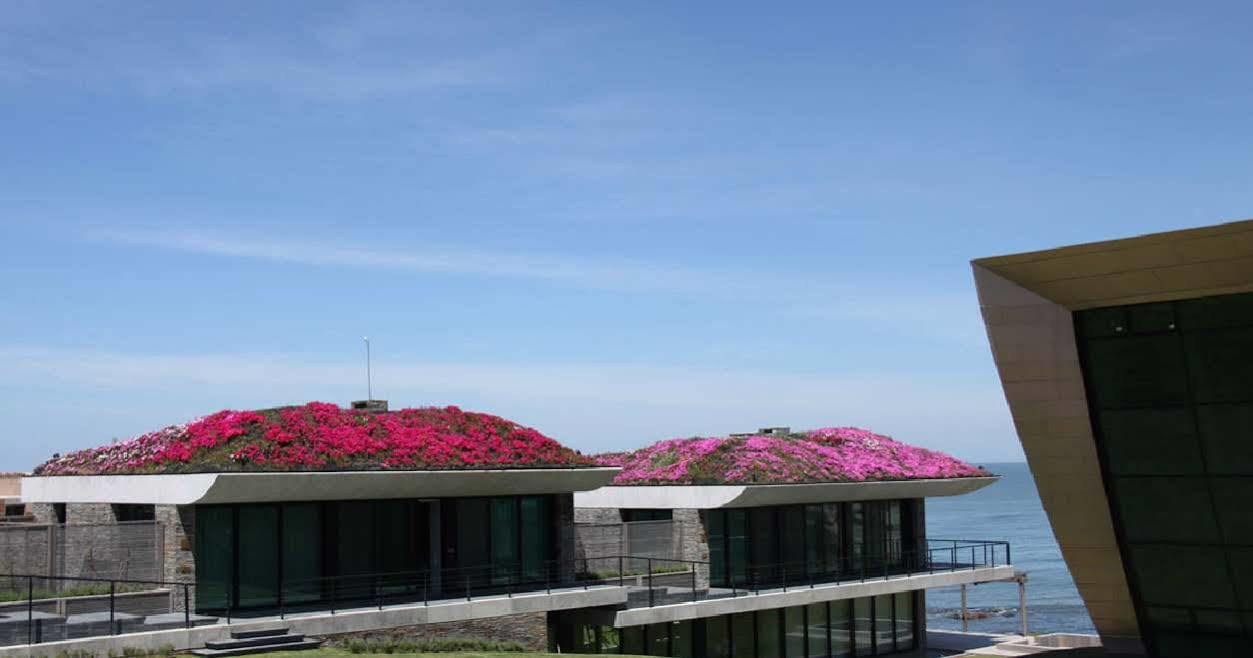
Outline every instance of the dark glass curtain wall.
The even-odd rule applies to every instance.
[[[817,603],[801,606],[618,629],[565,620],[559,612],[550,651],[589,653],[619,653],[677,658],[850,658],[856,656],[880,656],[917,650],[916,591],[867,598]]]
[[[721,587],[751,587],[777,584],[785,579],[796,582],[858,574],[864,569],[870,574],[907,567],[907,560],[917,560],[917,551],[922,542],[918,514],[922,503],[913,499],[851,503],[833,503],[708,511],[706,518],[710,544],[711,584]]]
[[[467,588],[478,590],[542,581],[550,575],[553,546],[550,496],[511,496],[494,498],[446,499],[440,501],[382,500],[198,506],[196,520],[197,606],[198,610],[259,609],[391,596],[437,596],[443,591],[464,595]],[[432,575],[432,550],[439,551],[441,571]]]
[[[1152,654],[1162,656],[1246,656],[1253,639],[1253,525],[1249,511],[1253,501],[1253,293],[1089,310],[1075,313],[1075,326],[1091,417],[1117,537],[1143,636]]]

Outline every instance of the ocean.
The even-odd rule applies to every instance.
[[[1065,564],[1044,512],[1030,471],[1024,462],[983,464],[989,471],[1002,476],[1000,481],[974,493],[955,497],[928,499],[926,511],[927,536],[958,539],[1005,540],[1010,542],[1014,567],[1028,573],[1027,590],[1028,629],[1032,633],[1062,632],[1096,633]],[[1018,588],[1016,583],[993,583],[968,588],[968,608],[988,613],[987,618],[969,621],[969,630],[979,632],[1018,632],[1020,627],[1018,615]],[[941,588],[927,591],[928,628],[960,630],[960,588]]]

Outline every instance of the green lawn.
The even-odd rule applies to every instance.
[[[268,658],[346,658],[350,657],[369,658],[376,654],[378,658],[390,656],[394,658],[538,658],[551,657],[572,658],[585,658],[585,654],[571,653],[542,653],[520,652],[498,653],[457,653],[351,653],[341,649],[310,649],[305,652],[278,652],[258,654]]]

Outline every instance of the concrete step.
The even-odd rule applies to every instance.
[[[232,631],[230,636],[234,639],[247,639],[251,638],[286,635],[289,630],[287,627],[276,627],[278,628],[236,631]]]
[[[206,648],[193,650],[191,654],[206,658],[240,656],[265,653],[275,651],[294,651],[315,649],[321,646],[321,640],[306,639],[298,642],[285,643],[256,646],[247,646],[229,649],[214,649]]]
[[[302,641],[306,638],[300,634],[262,636],[247,638],[239,638],[228,640],[205,641],[205,648],[214,649],[230,649],[247,647],[288,644]]]

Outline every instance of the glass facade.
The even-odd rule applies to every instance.
[[[923,542],[919,512],[922,503],[911,499],[850,503],[834,503],[705,511],[710,546],[711,584],[717,587],[754,588],[789,583],[801,583],[859,575],[864,568],[868,575],[897,570],[919,563],[918,550]]]
[[[1136,605],[1142,634],[1151,651],[1161,656],[1242,656],[1253,637],[1253,517],[1246,511],[1253,502],[1253,340],[1253,293],[1089,310],[1075,313],[1076,334],[1093,424],[1120,549]]]
[[[911,652],[917,649],[916,591],[897,594],[711,617],[682,622],[615,629],[611,627],[586,625],[576,622],[564,624],[558,612],[557,636],[567,638],[570,646],[551,646],[551,650],[566,653],[616,653],[689,658],[845,658]],[[590,638],[600,638],[599,644],[591,644]]]
[[[551,497],[547,496],[511,496],[505,497],[425,501],[400,499],[386,500],[198,506],[196,520],[197,606],[198,610],[255,609],[384,598],[437,596],[442,592],[464,595],[466,590],[483,591],[545,581],[553,572],[554,547]],[[442,573],[430,574],[431,550],[440,551]],[[438,545],[432,546],[433,517],[438,520]]]

